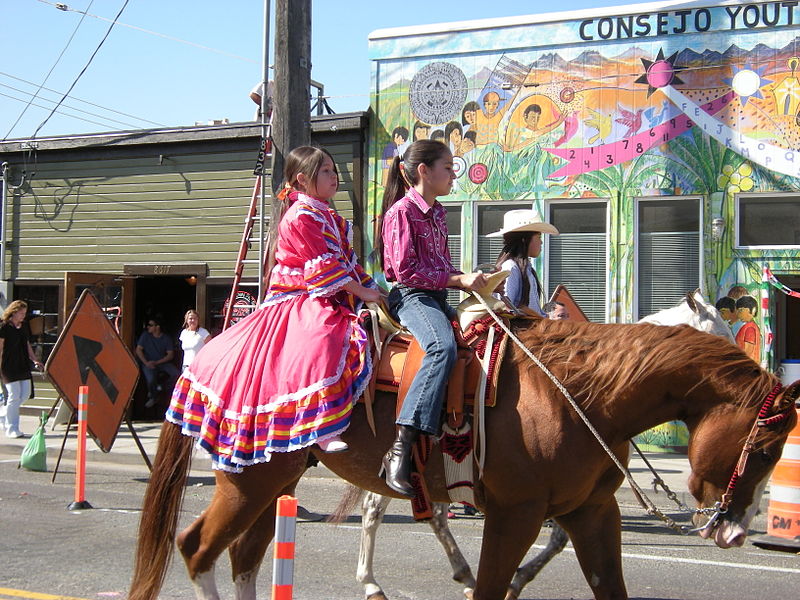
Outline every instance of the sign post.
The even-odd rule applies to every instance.
[[[78,426],[78,440],[76,458],[76,480],[74,501],[68,506],[68,510],[76,510],[89,509],[93,508],[90,503],[85,500],[85,478],[86,456],[87,415],[88,405],[88,386],[80,386],[79,391]]]

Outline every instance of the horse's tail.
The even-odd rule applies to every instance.
[[[333,513],[327,517],[326,521],[337,524],[341,523],[352,513],[354,508],[364,495],[365,490],[350,484],[346,488],[344,493]]]
[[[157,600],[174,550],[174,542],[178,518],[183,500],[185,483],[191,466],[192,450],[194,438],[182,434],[179,426],[165,421],[161,430],[155,462],[145,495],[140,523],[134,570],[128,600]]]

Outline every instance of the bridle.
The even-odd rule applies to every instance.
[[[698,532],[712,529],[721,515],[727,514],[737,483],[745,471],[748,459],[755,449],[755,439],[761,429],[770,427],[784,421],[794,409],[794,405],[790,402],[787,406],[774,415],[767,417],[774,403],[775,398],[783,391],[784,387],[781,383],[777,383],[767,395],[763,401],[757,416],[745,441],[739,458],[730,477],[726,490],[722,495],[721,500],[715,503],[709,519],[703,526],[690,530],[692,532]]]

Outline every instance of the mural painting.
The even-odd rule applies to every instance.
[[[767,262],[775,273],[800,273],[800,239],[764,250],[747,248],[735,238],[737,199],[741,193],[800,193],[800,8],[796,2],[769,2],[722,6],[689,7],[602,17],[599,11],[560,13],[558,21],[548,21],[545,14],[511,25],[508,20],[461,30],[443,27],[441,31],[385,30],[371,37],[374,124],[368,189],[373,217],[378,213],[382,194],[382,163],[391,144],[399,145],[397,131],[440,140],[452,149],[458,178],[448,201],[463,203],[466,213],[474,203],[489,201],[526,201],[542,213],[548,199],[602,199],[608,202],[608,320],[618,322],[631,321],[634,291],[636,198],[700,196],[702,216],[700,254],[704,291],[716,302],[733,286],[743,286],[746,300],[734,299],[745,350],[759,363],[770,360],[762,306],[762,265]],[[464,245],[469,248],[475,233],[466,227]]]

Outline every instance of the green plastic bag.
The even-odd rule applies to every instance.
[[[46,460],[47,453],[45,439],[45,426],[49,417],[46,412],[42,412],[40,419],[40,424],[24,448],[21,455],[19,466],[32,471],[47,471]]]

